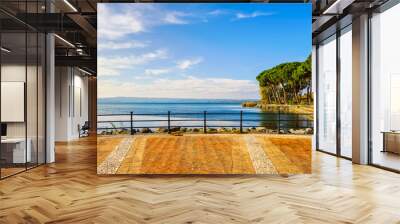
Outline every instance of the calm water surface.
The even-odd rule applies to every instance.
[[[203,126],[204,111],[207,111],[207,127],[221,127],[225,126],[236,127],[240,126],[240,111],[243,111],[243,126],[248,127],[255,127],[262,126],[272,128],[276,128],[279,122],[281,127],[304,127],[311,124],[306,121],[293,121],[297,119],[304,120],[308,118],[302,115],[283,113],[267,113],[263,112],[258,108],[242,108],[241,103],[247,100],[210,100],[188,99],[143,99],[121,98],[111,98],[107,99],[98,99],[98,115],[108,115],[106,116],[99,116],[98,120],[102,122],[97,126],[100,128],[116,126],[119,127],[130,127],[130,112],[133,112],[134,127],[138,128],[143,127],[165,127],[168,123],[168,111],[170,111],[171,126]],[[117,116],[107,116],[111,114],[120,114]],[[277,122],[279,116],[281,121]]]

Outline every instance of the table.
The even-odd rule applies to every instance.
[[[2,151],[2,157],[4,158],[3,154],[6,154],[8,158],[5,159],[10,161],[7,162],[13,163],[17,163],[15,164],[22,163],[31,162],[31,156],[32,158],[31,151],[31,143],[32,145],[31,139],[19,138],[4,138],[6,139],[1,139]],[[25,152],[25,139],[28,143]],[[9,156],[7,154],[13,154]],[[10,150],[10,146],[12,147]]]
[[[384,134],[383,135],[383,148],[382,152],[389,152],[393,153],[400,154],[400,131],[384,131],[380,133]]]

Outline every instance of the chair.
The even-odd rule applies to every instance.
[[[78,126],[79,132],[79,138],[83,137],[87,137],[89,134],[89,132],[90,126],[88,121],[85,121],[85,122],[81,128],[79,124]]]

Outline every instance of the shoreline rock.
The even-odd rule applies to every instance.
[[[264,127],[250,127],[248,128],[243,128],[243,134],[249,133],[256,134],[278,134],[278,130],[276,129]],[[291,129],[285,128],[281,128],[279,133],[284,134],[313,135],[313,128],[300,128],[296,129],[290,128]],[[240,130],[237,128],[227,128],[207,128],[207,134],[239,134]],[[176,134],[191,134],[202,133],[204,132],[202,128],[175,128],[173,132],[171,129],[171,134],[175,135]],[[164,128],[156,128],[152,129],[148,128],[144,128],[140,129],[135,129],[135,133],[144,134],[167,134],[168,130]],[[98,133],[101,135],[128,135],[131,133],[127,130],[114,130],[112,131],[104,131]]]
[[[313,113],[313,105],[299,104],[295,105],[285,104],[268,104],[264,103],[261,101],[246,101],[241,104],[243,108],[244,107],[256,107],[262,109],[263,111],[270,112],[276,112],[280,111],[298,113]]]

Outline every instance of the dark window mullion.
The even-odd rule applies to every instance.
[[[337,156],[341,157],[341,107],[340,109],[341,97],[340,87],[341,79],[341,74],[340,53],[340,40],[341,32],[339,28],[337,28],[336,37],[336,152]]]
[[[316,44],[315,51],[315,65],[316,63],[315,70],[316,74],[315,75],[316,80],[315,83],[316,86],[314,95],[315,105],[315,111],[316,109],[315,116],[315,121],[313,122],[316,122],[315,127],[315,138],[316,144],[315,146],[318,151],[319,147],[319,105],[319,100],[318,102],[319,94],[319,60],[319,44]]]
[[[25,131],[25,170],[27,170],[27,162],[28,158],[27,153],[28,146],[27,135],[28,130],[27,127],[28,122],[27,117],[27,93],[28,69],[28,27],[26,23],[25,28],[25,72],[24,99],[24,111]],[[27,0],[25,2],[25,21],[27,21]]]
[[[39,162],[39,34],[40,33],[36,32],[36,60],[37,58],[36,65],[36,166],[38,166]],[[39,13],[39,9],[38,4],[39,6],[39,1],[37,0],[36,3],[36,13]]]
[[[2,123],[1,122],[1,109],[2,111],[1,104],[1,86],[2,74],[1,69],[2,71],[2,53],[0,50],[0,127]],[[3,144],[0,144],[0,179],[2,179],[2,164],[1,160],[2,162],[1,155],[2,149],[1,145]],[[0,23],[0,48],[2,45],[2,34],[1,29],[2,31],[1,27],[2,29],[2,23]]]

